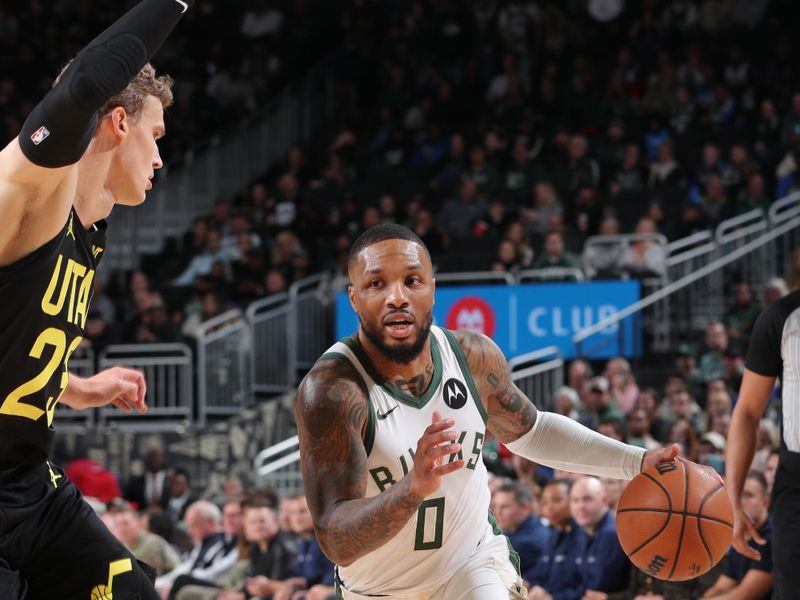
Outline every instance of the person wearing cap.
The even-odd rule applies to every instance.
[[[710,431],[703,434],[700,438],[700,446],[698,462],[712,467],[720,474],[724,473],[724,453],[726,446],[726,439],[721,433]]]
[[[607,378],[600,376],[592,378],[589,382],[587,397],[584,403],[587,410],[589,411],[593,426],[596,427],[601,422],[613,419],[616,419],[623,423],[625,420],[624,416],[612,402],[609,392],[609,384]]]

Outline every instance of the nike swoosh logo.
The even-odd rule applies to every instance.
[[[379,420],[383,420],[387,418],[397,407],[398,409],[398,405],[394,405],[393,407],[384,413],[377,412],[377,419]]]
[[[181,0],[176,0],[174,1],[183,7],[182,13],[185,13],[188,9],[188,3]]]

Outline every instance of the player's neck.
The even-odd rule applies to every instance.
[[[90,145],[87,151],[78,163],[78,181],[74,206],[80,220],[87,227],[103,219],[108,217],[114,204],[113,196],[106,187],[106,183],[111,166],[113,154],[109,149],[103,149],[96,137]]]
[[[426,392],[434,374],[434,369],[430,346],[430,337],[426,342],[418,357],[406,364],[396,363],[385,356],[364,336],[359,333],[359,340],[364,350],[378,372],[384,379],[395,387],[415,397],[420,397]]]

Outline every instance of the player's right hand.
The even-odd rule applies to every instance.
[[[734,527],[732,541],[732,545],[737,552],[754,560],[759,560],[762,555],[750,545],[748,542],[751,538],[761,545],[767,543],[759,533],[751,518],[741,506],[734,504]]]
[[[450,462],[445,462],[444,458],[460,451],[461,445],[455,442],[458,436],[457,432],[450,429],[455,423],[455,419],[443,419],[438,412],[434,412],[432,422],[427,428],[418,442],[414,458],[414,465],[409,475],[411,488],[414,493],[424,498],[436,492],[440,487],[442,477],[464,467],[465,461],[461,459]]]

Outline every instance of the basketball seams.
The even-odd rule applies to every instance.
[[[679,463],[683,466],[684,474],[684,500],[683,511],[680,534],[672,568],[668,577],[671,580],[677,567],[684,536],[686,521],[686,517],[685,513],[688,507],[689,481],[689,472],[685,463],[681,462]]]
[[[619,532],[627,554],[638,568],[660,579],[677,581],[705,572],[720,562],[714,558],[720,556],[722,540],[728,537],[733,528],[730,510],[722,503],[724,486],[695,467],[693,463],[679,459],[662,469],[651,468],[649,473],[642,472],[636,485],[626,489],[617,512],[624,530]],[[661,499],[654,488],[644,482],[647,478],[661,490]],[[677,510],[681,497],[680,483],[684,485],[682,510]],[[689,518],[697,519],[694,533]],[[683,464],[683,478],[676,467]],[[679,522],[671,520],[673,516],[681,517]],[[692,535],[700,537],[699,544],[696,539],[689,539]],[[707,519],[705,530],[700,519]],[[689,480],[693,478],[697,479],[692,487]],[[669,557],[673,557],[673,565],[669,566]],[[690,500],[694,511],[688,511]],[[711,523],[722,525],[724,529],[717,527]],[[652,513],[639,515],[633,513]]]
[[[640,473],[652,481],[661,489],[665,496],[667,500],[668,506],[668,510],[672,513],[672,500],[670,495],[666,488],[656,479],[648,473]]]
[[[708,492],[702,499],[698,508],[697,531],[701,541],[709,557],[712,568],[716,563],[702,532],[701,521],[702,513],[704,505],[720,490],[724,488],[721,484],[716,488]]]
[[[667,528],[672,517],[672,499],[664,486],[648,473],[641,473],[646,477],[652,481],[661,489],[665,496],[669,507],[667,511],[668,513],[666,520],[659,530],[652,536],[629,553],[631,557],[636,553],[655,539],[660,536],[663,531]],[[653,511],[657,513],[662,511]]]
[[[700,518],[696,518],[697,528],[697,532],[703,546],[708,556],[712,568],[716,563],[708,545],[704,538],[702,531],[701,522]]]
[[[672,511],[668,509],[663,509],[651,508],[626,508],[617,510],[617,514],[628,512],[644,512],[669,513],[702,519],[721,524],[731,528],[733,528],[733,524],[722,519],[708,515],[704,515],[696,513],[691,513],[687,511]]]

